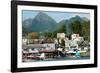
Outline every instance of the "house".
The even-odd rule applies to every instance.
[[[84,40],[83,37],[79,36],[79,34],[72,34],[71,36],[71,40],[79,41],[83,41]]]
[[[68,50],[74,49],[78,49],[78,45],[76,41],[72,40],[65,40],[65,48]]]
[[[72,34],[71,36],[72,40],[74,40],[79,37],[79,34]]]
[[[73,49],[78,49],[78,45],[77,41],[73,40],[70,40],[70,47],[73,51]]]
[[[57,33],[57,38],[59,38],[64,39],[65,37],[65,33]]]
[[[66,36],[65,41],[65,47],[67,47],[72,48],[70,47],[74,48],[77,48],[78,50],[78,42],[76,41],[80,41],[82,37],[79,36],[79,34],[72,34],[71,36],[71,40],[69,40]]]
[[[26,45],[28,43],[28,39],[25,37],[23,37],[22,40],[22,44]]]

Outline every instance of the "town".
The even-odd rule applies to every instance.
[[[90,43],[88,41],[84,40],[85,39],[81,36],[79,35],[81,34],[76,34],[74,33],[69,36],[65,36],[67,35],[64,33],[57,33],[56,36],[56,38],[48,38],[43,35],[39,35],[38,39],[36,38],[32,39],[34,38],[30,39],[26,37],[22,37],[22,59],[23,57],[22,61],[25,62],[45,61],[63,60],[74,60],[89,59],[90,57]],[[36,33],[32,32],[31,31],[31,35],[33,33],[36,37]]]

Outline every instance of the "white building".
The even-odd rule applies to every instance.
[[[79,34],[72,34],[71,37],[72,41],[73,40],[79,37]]]
[[[83,41],[84,40],[83,37],[80,37],[79,34],[72,34],[71,37],[72,40],[79,41]]]
[[[57,38],[59,38],[64,39],[65,37],[65,33],[57,33]]]
[[[24,37],[22,39],[22,44],[26,44],[25,45],[28,43],[28,39]]]

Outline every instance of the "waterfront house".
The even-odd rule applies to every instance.
[[[83,41],[84,40],[83,37],[82,37],[78,34],[72,34],[71,36],[71,40],[79,41]]]
[[[65,33],[57,33],[57,38],[59,38],[64,39],[65,37]]]

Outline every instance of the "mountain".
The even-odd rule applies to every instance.
[[[56,21],[46,14],[42,12],[38,13],[34,19],[32,21],[30,26],[31,28],[29,29],[33,32],[44,32],[53,31],[53,29],[56,25],[57,24]]]
[[[64,20],[60,21],[57,25],[58,25],[57,28],[60,28],[60,26],[65,25],[66,25],[66,29],[68,32],[68,20]]]
[[[89,19],[85,17],[81,18],[85,21],[89,21]]]
[[[32,19],[30,18],[25,20],[24,19],[23,24],[24,26],[29,27],[32,23]]]
[[[67,32],[72,32],[71,26],[71,22],[72,23],[76,21],[79,21],[80,23],[84,22],[84,19],[85,19],[86,21],[86,18],[82,19],[84,18],[81,18],[81,17],[77,15],[77,16],[71,18],[67,20],[68,19],[64,20],[63,20],[58,23],[59,27],[62,25],[66,25],[66,28]]]
[[[69,20],[63,20],[59,22],[58,25],[67,25],[68,21]]]
[[[69,19],[67,25],[68,23],[68,28],[67,32],[73,32],[72,29],[72,23],[76,22],[74,21],[79,21],[81,24],[83,21],[83,19],[79,16],[77,15]]]
[[[89,20],[83,17],[78,16],[78,15],[69,19],[67,19],[63,20],[58,23],[51,17],[46,14],[42,12],[39,12],[34,18],[30,18],[26,20],[23,21],[23,33],[30,32],[52,32],[58,29],[60,26],[65,25],[66,25],[66,29],[68,30],[65,30],[69,33],[72,32],[72,28],[71,30],[72,24],[73,22],[78,21],[81,23],[85,21],[87,21]]]
[[[77,21],[82,22],[83,20],[80,16],[76,15],[75,17],[70,18],[70,22],[72,22]]]

